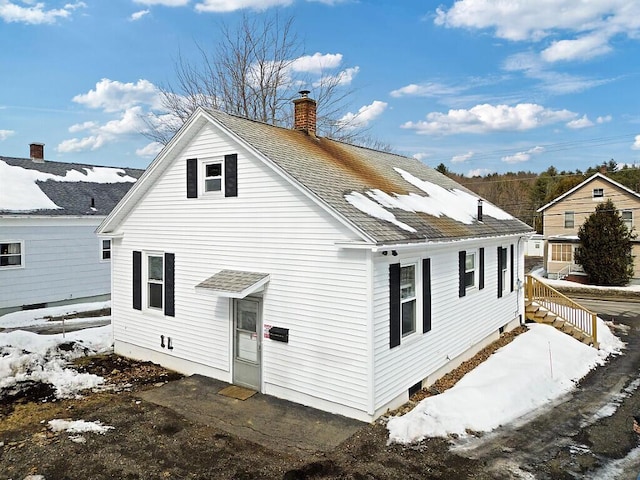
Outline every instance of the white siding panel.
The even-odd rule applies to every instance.
[[[481,341],[518,316],[523,308],[518,299],[521,292],[505,290],[502,298],[497,298],[497,245],[507,246],[513,243],[517,259],[518,238],[478,242],[459,242],[446,246],[428,247],[419,256],[406,254],[391,258],[379,255],[375,257],[374,298],[375,408],[383,406]],[[389,263],[405,262],[417,258],[431,258],[432,314],[432,330],[425,334],[421,334],[421,317],[418,318],[418,333],[402,339],[402,345],[389,349],[389,299],[388,268]],[[465,297],[459,298],[458,281],[458,252],[462,250],[471,251],[480,247],[485,247],[485,287],[481,290],[470,290]],[[515,272],[523,272],[522,263]]]
[[[41,225],[32,219],[24,219],[23,226],[17,224],[18,220],[12,220],[10,225],[4,224],[0,225],[0,241],[23,241],[23,268],[9,269],[0,268],[0,309],[40,303],[54,302],[110,294],[110,263],[101,261],[99,240],[94,231],[101,219],[75,221],[68,219],[60,219],[60,225],[56,227],[55,220],[47,220],[46,225]]]
[[[265,393],[293,390],[319,400],[366,411],[369,404],[368,369],[366,252],[336,249],[334,242],[356,240],[354,235],[286,181],[239,146],[220,139],[212,127],[206,127],[176,159],[119,228],[125,237],[114,243],[113,321],[116,339],[207,366],[227,373],[225,381],[231,380],[231,300],[197,289],[196,285],[224,268],[268,273],[271,278],[264,291],[263,323],[290,329],[289,344],[263,339],[263,389]],[[145,311],[132,310],[132,254],[135,250],[175,253],[176,287],[176,318]],[[186,158],[220,158],[229,153],[238,153],[238,198],[209,195],[194,199],[186,199]],[[160,348],[160,335],[172,336],[173,352]]]

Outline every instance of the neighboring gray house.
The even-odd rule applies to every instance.
[[[116,354],[150,360],[187,374],[202,374],[313,407],[368,421],[405,402],[410,393],[433,381],[509,329],[523,321],[524,248],[531,228],[418,160],[330,140],[315,135],[315,101],[305,96],[295,101],[295,130],[280,128],[215,111],[198,109],[101,225],[97,233],[112,238],[112,317]]]
[[[111,243],[109,239],[99,239],[95,233],[96,228],[144,171],[137,169],[123,169],[90,165],[45,161],[43,144],[31,144],[31,158],[16,158],[0,157],[0,315],[21,309],[92,300],[108,299],[110,295],[110,269]]]

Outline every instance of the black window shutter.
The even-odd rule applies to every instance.
[[[133,309],[140,310],[142,309],[142,253],[139,251],[133,251],[133,279],[132,283],[133,297]]]
[[[478,289],[480,290],[484,288],[484,270],[485,264],[484,266],[485,261],[484,256],[484,248],[480,248],[479,251],[479,272]]]
[[[197,159],[186,159],[186,180],[187,198],[197,198],[198,194],[197,163]]]
[[[465,276],[466,266],[466,251],[460,251],[459,254],[459,297],[464,297],[466,294]]]
[[[497,294],[499,299],[500,298],[502,297],[503,289],[503,285],[502,272],[503,268],[502,261],[502,247],[498,247],[497,250],[497,269],[498,285],[498,289]]]
[[[422,285],[423,307],[423,333],[429,332],[431,328],[432,313],[431,308],[431,264],[430,259],[422,259]]]
[[[172,253],[165,253],[164,256],[164,315],[174,317],[175,315],[175,301],[174,297],[175,277],[175,255]]]
[[[224,164],[225,176],[224,180],[225,184],[225,197],[237,197],[238,193],[237,170],[237,154],[232,154],[224,156]]]
[[[514,274],[515,273],[514,266],[514,246],[512,243],[510,246],[510,291],[513,292],[514,290],[514,279],[515,281]]]
[[[389,265],[389,313],[390,349],[400,345],[401,335],[401,302],[400,297],[401,265],[398,263]]]

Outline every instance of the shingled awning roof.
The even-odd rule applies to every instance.
[[[254,293],[264,286],[269,280],[269,274],[254,272],[231,270],[222,270],[199,284],[195,287],[209,290],[216,293],[221,296],[233,298],[244,298],[252,293]]]

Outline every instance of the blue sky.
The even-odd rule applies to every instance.
[[[319,62],[332,74],[343,74],[344,88],[355,90],[344,118],[354,118],[369,128],[369,134],[391,145],[399,153],[416,157],[433,167],[443,162],[452,171],[469,175],[522,170],[540,172],[552,165],[561,170],[585,169],[613,158],[619,163],[640,164],[640,3],[627,0],[505,0],[493,3],[485,0],[431,1],[361,0],[164,0],[62,1],[0,0],[0,156],[29,157],[29,142],[44,142],[47,160],[145,168],[159,149],[138,132],[145,127],[140,118],[152,111],[158,113],[157,87],[174,81],[174,65],[179,52],[188,59],[197,59],[196,45],[214,45],[222,22],[234,24],[241,14],[275,9],[295,19],[295,31],[304,42],[305,56],[296,64],[313,74]]]

